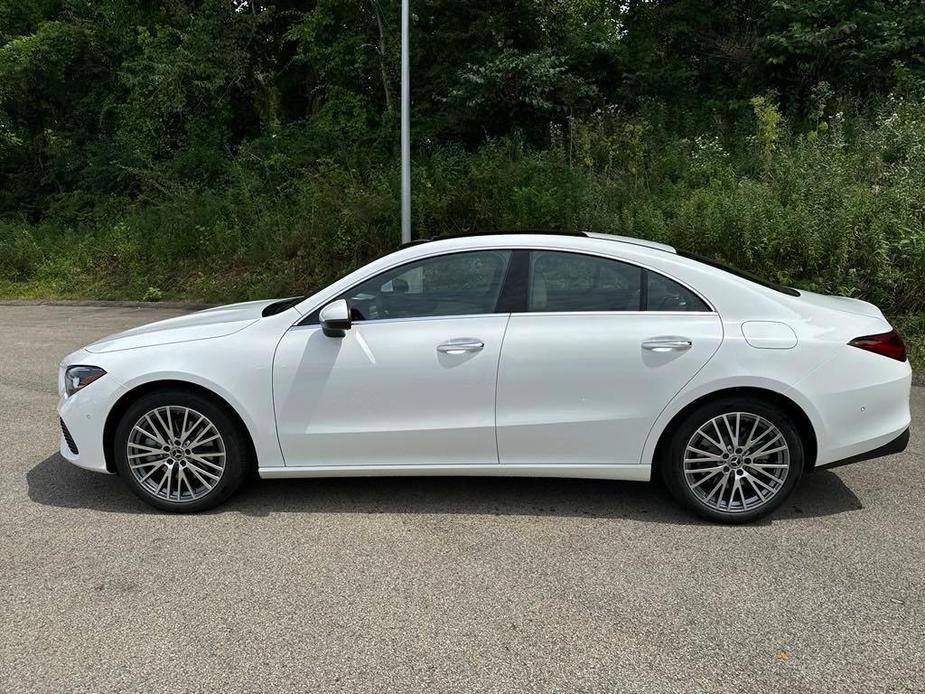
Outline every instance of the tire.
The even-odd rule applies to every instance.
[[[804,447],[797,428],[785,411],[770,403],[743,397],[729,397],[703,405],[686,416],[673,434],[663,459],[659,462],[662,479],[676,500],[702,517],[725,523],[746,523],[764,517],[780,506],[792,492],[798,482],[804,468]]]
[[[116,430],[114,441],[114,458],[118,472],[137,496],[150,505],[167,512],[190,513],[211,509],[225,501],[239,488],[252,466],[249,441],[241,426],[224,407],[211,398],[184,390],[172,389],[153,392],[141,397],[126,410]]]

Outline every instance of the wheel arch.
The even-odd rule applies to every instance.
[[[780,408],[790,416],[798,430],[805,448],[804,472],[809,472],[815,467],[818,451],[818,441],[817,434],[810,418],[801,406],[788,397],[774,390],[752,386],[725,388],[703,395],[689,403],[676,413],[662,429],[656,444],[652,460],[653,478],[658,467],[663,463],[671,439],[671,435],[679,424],[694,410],[706,404],[728,397],[749,397],[772,403]]]
[[[192,382],[176,379],[161,379],[143,383],[132,388],[122,395],[114,404],[107,415],[103,431],[103,446],[106,468],[109,473],[117,474],[114,456],[114,438],[120,421],[130,406],[140,398],[150,393],[170,389],[187,391],[209,399],[224,410],[238,425],[244,434],[249,449],[250,459],[256,468],[257,462],[256,450],[252,434],[244,420],[233,406],[222,396],[206,387]]]

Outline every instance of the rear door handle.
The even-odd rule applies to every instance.
[[[654,352],[685,351],[692,347],[692,341],[688,338],[676,336],[660,336],[645,340],[642,344],[642,348]]]
[[[448,341],[437,346],[437,352],[452,355],[480,351],[484,348],[484,344],[481,340],[473,338],[457,338]]]

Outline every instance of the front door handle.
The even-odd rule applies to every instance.
[[[437,346],[437,351],[444,354],[455,355],[472,352],[476,352],[481,351],[484,347],[484,343],[480,340],[473,338],[456,338],[448,341]]]
[[[692,347],[692,342],[689,338],[674,336],[661,336],[652,338],[645,340],[642,344],[642,348],[654,352],[685,351]]]

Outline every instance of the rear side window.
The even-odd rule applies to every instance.
[[[596,256],[556,251],[533,251],[531,255],[527,300],[528,310],[532,312],[599,312],[604,311],[707,312],[711,310],[702,299],[693,292],[667,277],[631,264]]]
[[[533,312],[622,311],[639,311],[642,283],[642,269],[628,264],[595,256],[553,251],[537,251],[532,254],[528,302],[529,310]]]

